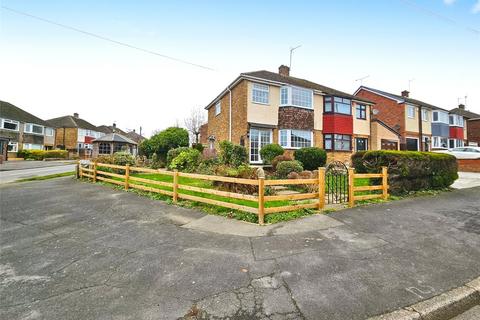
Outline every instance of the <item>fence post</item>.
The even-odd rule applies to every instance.
[[[80,177],[80,161],[78,160],[76,164],[76,178],[79,179]]]
[[[178,200],[178,170],[175,169],[174,171],[173,178],[173,201],[175,204]]]
[[[127,164],[126,166],[125,173],[125,190],[128,190],[129,188],[129,183],[130,169],[130,165]]]
[[[348,168],[348,199],[349,207],[353,207],[354,205],[354,169],[352,168]]]
[[[97,180],[97,163],[98,162],[94,161],[93,168],[93,182],[96,182]]]
[[[382,168],[382,196],[384,200],[387,200],[388,196],[388,173],[387,168],[388,167],[384,166]]]
[[[264,195],[265,191],[264,182],[265,178],[263,177],[259,177],[258,180],[258,220],[260,225],[264,225],[264,217],[265,213],[264,200]]]
[[[325,167],[321,167],[319,168],[318,169],[318,184],[319,202],[318,209],[320,210],[324,208],[325,204],[325,177],[326,171]]]

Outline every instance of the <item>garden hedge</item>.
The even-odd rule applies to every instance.
[[[428,152],[379,150],[375,151],[358,152],[352,155],[352,163],[357,173],[377,173],[381,172],[381,167],[385,165],[388,169],[388,174],[389,192],[392,194],[403,194],[410,191],[442,189],[451,185],[458,177],[458,165],[455,157],[448,154]]]
[[[316,170],[320,167],[326,166],[325,165],[327,157],[326,151],[317,147],[306,147],[294,151],[294,158],[302,163],[304,170]]]
[[[64,159],[68,158],[68,151],[64,150],[29,150],[23,149],[25,150],[20,150],[17,154],[18,157],[23,158],[26,160],[34,160],[55,159]]]

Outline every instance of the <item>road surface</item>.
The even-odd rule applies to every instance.
[[[10,183],[15,181],[21,179],[29,178],[37,176],[44,176],[54,174],[56,174],[73,171],[75,170],[75,164],[67,164],[69,165],[61,164],[63,165],[58,165],[46,167],[41,167],[26,169],[14,170],[4,171],[0,171],[0,184]]]

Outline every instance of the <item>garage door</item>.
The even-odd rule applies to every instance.
[[[398,150],[398,142],[393,140],[389,140],[383,139],[381,141],[381,149],[384,150]]]

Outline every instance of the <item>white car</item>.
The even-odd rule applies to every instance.
[[[480,159],[480,147],[475,147],[468,146],[464,147],[459,147],[451,149],[445,150],[438,150],[434,152],[437,152],[450,154],[454,156],[458,159]]]

